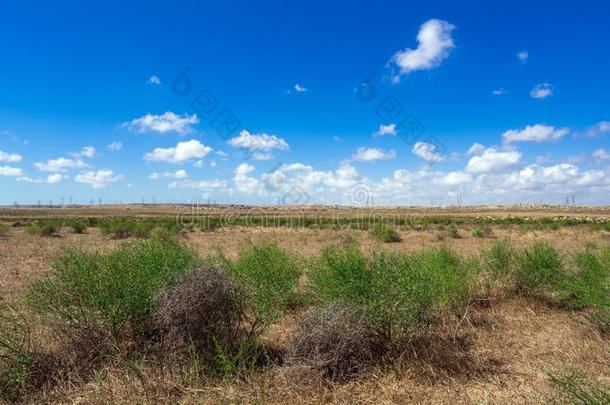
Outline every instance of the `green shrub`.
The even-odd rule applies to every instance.
[[[515,276],[519,291],[525,295],[541,298],[553,303],[557,303],[564,299],[563,294],[564,290],[562,287],[566,280],[566,270],[561,256],[557,250],[551,245],[544,243],[536,243],[530,249],[526,249],[518,258]]]
[[[60,230],[62,224],[60,220],[54,219],[43,219],[45,220],[40,220],[35,224],[31,224],[26,227],[26,232],[31,235],[46,236],[57,236]]]
[[[103,235],[109,235],[116,239],[121,239],[130,237],[135,236],[136,232],[136,222],[132,220],[122,219],[104,219],[100,221],[99,226],[100,230]]]
[[[477,238],[488,238],[492,236],[493,234],[493,229],[488,225],[485,226],[477,228],[473,231],[472,235]]]
[[[117,341],[123,338],[136,338],[145,333],[153,310],[153,300],[159,290],[174,281],[178,275],[193,268],[198,263],[198,258],[192,250],[172,239],[165,240],[140,241],[121,245],[117,250],[106,253],[90,253],[82,250],[70,249],[61,254],[52,264],[53,271],[44,278],[31,286],[26,297],[29,305],[52,324],[61,328],[60,332],[68,334],[73,332],[74,328],[97,331],[101,334],[107,334]]]
[[[400,242],[402,239],[401,235],[396,231],[385,224],[381,223],[377,223],[371,230],[371,234],[376,238],[386,243]]]
[[[249,244],[243,248],[236,259],[232,260],[224,256],[220,256],[220,263],[228,272],[245,286],[247,295],[247,302],[252,314],[251,327],[253,331],[263,329],[279,319],[299,299],[299,295],[296,291],[296,284],[301,275],[301,266],[298,258],[285,251],[275,244],[267,242],[256,244]]]
[[[2,223],[0,223],[0,237],[3,237],[8,235],[10,231],[10,226],[6,224]]]
[[[510,276],[514,272],[515,259],[517,254],[508,239],[494,243],[491,248],[483,253],[483,261],[493,280]]]
[[[331,247],[324,250],[319,261],[314,267],[311,276],[311,286],[314,296],[324,304],[345,303],[354,309],[359,317],[388,344],[398,344],[448,307],[462,307],[467,302],[472,273],[472,267],[446,248],[427,250],[421,253],[408,256],[385,253],[376,253],[368,260],[356,245],[344,247]]]
[[[71,228],[73,233],[80,234],[84,233],[86,230],[88,226],[88,222],[83,219],[74,219],[69,222],[70,229]]]
[[[36,236],[40,234],[40,231],[38,226],[34,224],[30,224],[25,227],[25,230],[29,235]]]
[[[577,309],[582,309],[593,306],[599,308],[610,307],[610,248],[607,248],[600,253],[596,253],[593,249],[588,249],[575,255],[574,260],[576,267],[576,273],[570,275],[562,287],[566,290],[566,303],[570,308]]]

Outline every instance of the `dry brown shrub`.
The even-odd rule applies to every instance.
[[[385,348],[373,332],[360,321],[350,307],[343,304],[334,304],[322,309],[317,309],[304,316],[297,326],[294,337],[289,345],[286,363],[288,367],[309,368],[322,371],[326,377],[343,382],[347,381],[357,376],[380,360],[385,352]]]
[[[155,317],[155,322],[161,334],[161,343],[169,354],[178,355],[194,345],[203,360],[212,360],[219,346],[224,350],[230,352],[239,345],[243,337],[242,325],[246,316],[246,306],[242,287],[227,274],[224,270],[212,267],[201,267],[182,275],[175,284],[164,290],[158,295],[157,302],[158,307]]]

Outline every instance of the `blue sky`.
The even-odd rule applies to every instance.
[[[313,1],[303,5],[277,1],[245,2],[105,2],[99,5],[27,1],[4,4],[0,22],[0,204],[72,201],[137,202],[185,202],[195,199],[231,203],[439,204],[455,203],[459,194],[463,203],[562,203],[570,193],[582,204],[609,204],[610,191],[610,90],[609,3],[588,1],[436,2],[410,4],[398,1],[368,2]],[[232,128],[217,129],[228,113],[233,120]],[[420,126],[407,130],[406,122]]]

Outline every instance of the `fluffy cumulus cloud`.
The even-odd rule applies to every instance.
[[[518,142],[535,142],[539,143],[542,142],[555,141],[560,139],[569,133],[569,128],[556,128],[552,126],[536,124],[529,126],[529,125],[522,129],[512,129],[503,133],[503,141],[508,144]]]
[[[197,140],[189,140],[191,141],[178,142],[175,147],[165,148],[156,148],[151,152],[146,153],[144,156],[144,160],[156,162],[163,162],[177,164],[186,162],[190,160],[203,158],[213,150],[212,148],[203,144]]]
[[[528,60],[529,56],[529,52],[524,50],[517,53],[517,58],[523,63],[524,63]]]
[[[18,154],[3,152],[5,151],[0,150],[0,162],[4,162],[13,163],[19,162],[22,160],[22,156]]]
[[[445,21],[436,19],[432,19],[422,24],[417,36],[418,46],[416,49],[406,49],[396,52],[391,60],[398,68],[401,74],[406,74],[418,70],[428,70],[439,66],[443,60],[447,58],[454,47],[454,43],[451,35],[456,26]]]
[[[418,142],[414,144],[412,149],[412,153],[419,157],[423,160],[428,163],[435,163],[440,162],[444,160],[444,158],[442,154],[436,151],[436,145],[424,142]]]
[[[469,173],[495,173],[503,171],[519,163],[522,155],[517,151],[514,150],[510,151],[499,151],[494,148],[488,148],[481,152],[477,155],[470,158],[465,170]]]
[[[497,88],[499,89],[494,89],[492,92],[493,95],[499,96],[508,94],[508,91],[506,89],[502,88]]]
[[[178,170],[174,172],[153,172],[149,177],[149,179],[155,180],[164,179],[184,179],[188,177],[188,173],[185,170],[181,169],[183,170]]]
[[[598,162],[605,162],[610,161],[610,152],[602,148],[595,150],[592,155]]]
[[[278,150],[282,151],[289,150],[289,146],[285,140],[274,135],[264,133],[260,134],[253,134],[246,130],[242,130],[239,135],[233,138],[228,141],[229,145],[246,150],[255,160],[267,160],[272,158],[272,150]]]
[[[352,156],[353,160],[365,162],[371,162],[379,160],[390,160],[396,158],[396,150],[391,150],[387,151],[382,149],[376,148],[370,148],[360,147]]]
[[[87,184],[95,189],[99,189],[104,188],[111,183],[119,180],[122,176],[113,174],[115,173],[111,170],[106,169],[102,170],[92,171],[87,171],[79,174],[75,177],[75,181],[81,183]]]
[[[302,85],[298,83],[294,85],[294,89],[295,91],[300,93],[301,92],[307,92],[308,90],[307,88]]]
[[[289,203],[301,204],[306,202],[356,205],[363,201],[352,198],[357,192],[362,192],[379,204],[392,204],[441,205],[454,203],[457,190],[468,203],[488,203],[492,201],[500,203],[531,201],[563,201],[567,192],[578,193],[582,196],[591,196],[592,190],[610,190],[610,173],[609,169],[581,171],[576,165],[565,163],[547,166],[536,164],[527,165],[521,168],[515,167],[520,161],[520,154],[515,151],[498,151],[490,147],[472,158],[464,171],[395,170],[391,175],[374,180],[360,174],[356,168],[347,162],[341,163],[336,170],[323,171],[299,162],[281,165],[259,175],[255,175],[255,167],[247,163],[242,163],[235,169],[231,189],[248,196],[249,201],[257,197],[267,201],[275,201],[283,196],[297,195],[287,199]],[[205,182],[201,187],[196,187],[197,182],[185,182],[182,187],[210,189]]]
[[[40,178],[20,177],[15,180],[21,182],[37,184],[56,184],[68,178],[68,176],[58,173],[48,175],[46,178]]]
[[[373,133],[373,136],[383,136],[387,135],[389,136],[393,136],[397,135],[397,128],[396,124],[392,123],[387,125],[381,124],[380,125],[378,129],[378,130]]]
[[[118,141],[114,141],[107,145],[107,149],[110,151],[116,152],[117,151],[121,151],[123,147],[123,144],[120,142]]]
[[[608,133],[610,133],[610,121],[602,121],[594,125],[584,131],[578,133],[577,135],[578,137],[595,138],[599,137]]]
[[[469,157],[470,156],[476,155],[481,153],[486,149],[484,145],[475,142],[468,150],[466,153]]]
[[[0,176],[5,176],[14,177],[21,176],[22,174],[22,170],[23,169],[9,166],[0,166]]]
[[[466,173],[459,171],[452,171],[441,177],[437,180],[437,184],[445,186],[457,186],[462,185],[468,183],[472,180],[472,174]]]
[[[74,169],[85,168],[89,165],[79,158],[75,159],[60,157],[59,158],[47,160],[47,161],[33,163],[37,169],[41,171],[54,172],[65,172],[69,169]]]
[[[95,156],[96,150],[94,147],[90,146],[85,146],[78,152],[71,153],[72,156],[77,158],[81,157],[92,158]]]
[[[238,191],[250,194],[255,192],[260,191],[260,185],[258,180],[250,175],[255,169],[255,167],[247,163],[242,163],[238,165],[234,171],[234,175],[233,180]]]
[[[200,122],[196,114],[188,115],[189,114],[179,115],[169,111],[168,111],[161,115],[147,114],[143,116],[122,124],[122,126],[132,132],[143,133],[154,132],[163,134],[173,132],[182,135],[190,133],[192,130],[192,126]]]
[[[544,99],[552,95],[553,93],[553,86],[549,83],[540,83],[542,84],[538,84],[530,91],[530,95],[532,98],[539,99]]]

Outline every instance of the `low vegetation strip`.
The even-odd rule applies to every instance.
[[[525,231],[548,230],[558,230],[565,227],[582,226],[597,232],[603,231],[610,232],[610,220],[606,218],[554,216],[542,217],[507,216],[499,217],[454,217],[438,215],[432,216],[419,213],[402,214],[383,213],[365,210],[361,212],[339,215],[320,214],[316,215],[295,213],[293,217],[289,214],[235,212],[231,211],[217,213],[189,214],[184,217],[168,216],[137,218],[130,217],[32,218],[18,218],[4,224],[16,227],[25,226],[30,233],[46,236],[53,236],[64,226],[71,227],[75,233],[81,233],[88,227],[98,227],[103,234],[117,239],[131,237],[148,237],[153,229],[161,228],[171,233],[186,232],[199,229],[205,232],[213,231],[220,228],[237,226],[246,227],[308,229],[350,229],[367,230],[380,239],[386,242],[398,242],[401,236],[396,232],[411,230],[417,231],[438,230],[445,231],[451,237],[459,237],[458,227],[466,226],[475,228],[471,232],[474,237],[481,238],[490,237],[492,233],[491,226],[516,227]]]
[[[88,381],[104,364],[122,368],[126,360],[148,359],[164,367],[193,370],[202,378],[247,378],[267,367],[304,368],[339,383],[357,378],[372,367],[401,368],[401,362],[443,357],[443,366],[455,373],[473,363],[459,335],[473,305],[493,305],[494,301],[513,295],[533,299],[558,310],[582,311],[602,333],[608,332],[610,319],[610,247],[591,247],[569,255],[548,244],[536,243],[525,249],[515,249],[509,241],[499,241],[476,257],[463,257],[443,246],[408,254],[381,252],[366,255],[354,240],[324,249],[319,257],[309,258],[284,250],[272,242],[246,243],[235,258],[218,251],[201,258],[182,241],[167,233],[151,232],[149,239],[126,241],[113,251],[98,252],[70,249],[63,252],[51,263],[53,271],[30,286],[22,303],[1,302],[0,309],[0,395],[7,401],[33,399],[57,383]],[[283,351],[269,345],[264,335],[289,316],[297,320]],[[43,345],[31,338],[33,331],[44,334],[48,343]],[[455,353],[439,355],[438,351]]]

